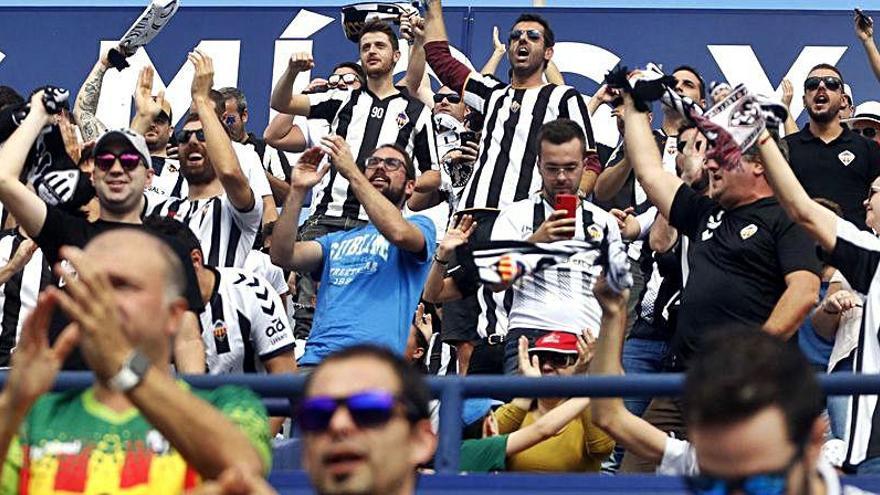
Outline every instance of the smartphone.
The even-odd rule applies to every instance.
[[[467,143],[475,143],[477,140],[476,133],[472,131],[463,131],[459,133],[459,137],[461,145],[465,145]]]
[[[557,194],[556,197],[555,210],[566,210],[566,218],[576,218],[577,203],[578,199],[576,195],[570,194]]]
[[[857,17],[859,26],[863,29],[867,29],[871,27],[873,23],[872,19],[868,16],[860,9],[856,8],[854,10]]]

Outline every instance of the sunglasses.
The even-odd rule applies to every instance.
[[[384,168],[389,171],[395,171],[405,166],[405,162],[402,160],[394,158],[384,158],[376,156],[371,156],[366,159],[365,164],[365,169],[373,169],[378,168],[380,164],[384,163]]]
[[[184,130],[178,131],[176,135],[178,143],[184,143],[189,142],[192,136],[195,135],[197,140],[201,142],[205,142],[206,140],[203,128],[197,130]]]
[[[438,104],[444,100],[448,101],[451,104],[459,104],[461,101],[461,96],[455,93],[439,93],[433,95],[433,100],[435,104]]]
[[[786,493],[788,473],[802,457],[803,449],[799,448],[793,457],[785,467],[778,471],[760,473],[745,477],[733,479],[727,479],[717,478],[710,475],[700,475],[685,478],[686,485],[691,493],[699,495],[725,495],[737,491],[750,495],[781,495]]]
[[[855,128],[850,129],[855,133],[861,135],[866,138],[871,139],[876,137],[878,131],[874,128],[869,127],[861,129]]]
[[[531,354],[538,357],[540,364],[547,364],[556,369],[565,368],[572,366],[576,363],[577,359],[576,355],[551,352],[535,352]]]
[[[804,86],[805,90],[809,91],[813,91],[818,89],[822,82],[829,91],[837,91],[841,89],[843,85],[842,79],[832,76],[828,76],[822,77],[815,76],[805,79]]]
[[[358,79],[357,75],[350,73],[344,74],[334,74],[328,77],[328,84],[331,86],[337,86],[339,83],[341,81],[348,85],[354,84]]]
[[[688,141],[683,140],[679,139],[676,145],[679,153],[683,153],[689,143]],[[694,148],[697,152],[701,151],[702,146],[704,141],[694,141]]]
[[[522,29],[514,29],[510,31],[509,38],[510,41],[514,41],[519,40],[524,33],[529,40],[536,41],[543,38],[543,33],[536,29],[520,30]]]
[[[337,398],[325,396],[312,397],[304,400],[299,407],[296,417],[300,427],[304,432],[319,433],[327,430],[333,417],[340,406],[344,405],[355,424],[361,428],[375,428],[383,426],[391,420],[394,415],[395,406],[401,402],[396,396],[388,392],[380,391],[367,391],[342,398]]]
[[[137,168],[141,163],[141,157],[139,154],[132,152],[124,152],[118,155],[108,152],[104,152],[95,156],[94,161],[97,168],[105,172],[110,170],[118,159],[122,168],[127,172],[129,172]]]
[[[165,125],[170,124],[171,119],[169,115],[163,110],[153,119],[154,123],[158,125]]]

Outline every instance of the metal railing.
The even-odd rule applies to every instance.
[[[458,472],[460,443],[462,427],[461,420],[462,403],[465,398],[498,396],[505,397],[657,397],[681,395],[684,377],[680,374],[660,374],[642,375],[634,374],[623,376],[592,376],[531,378],[510,376],[429,377],[428,382],[433,394],[441,400],[439,425],[441,432],[435,466],[437,472],[448,474]],[[262,397],[271,415],[287,415],[290,411],[290,400],[302,396],[305,376],[240,375],[201,375],[181,377],[195,388],[210,388],[232,384],[248,387]],[[880,395],[880,375],[865,375],[845,373],[816,375],[826,395]],[[65,390],[86,388],[94,381],[91,372],[62,372],[57,379],[53,390]],[[0,374],[0,383],[5,384],[6,372]]]

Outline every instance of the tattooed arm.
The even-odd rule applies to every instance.
[[[96,118],[96,114],[102,86],[103,78],[109,66],[106,54],[102,53],[100,59],[95,65],[78,92],[73,111],[74,116],[80,128],[84,142],[88,142],[96,139],[106,130],[106,126]]]

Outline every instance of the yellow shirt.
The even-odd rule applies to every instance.
[[[602,463],[613,450],[615,443],[606,433],[592,423],[589,407],[579,417],[569,423],[553,437],[543,441],[517,454],[507,457],[507,471],[554,472],[599,472]],[[534,411],[526,411],[511,404],[506,404],[495,412],[500,434],[510,433],[534,423],[537,418]]]

